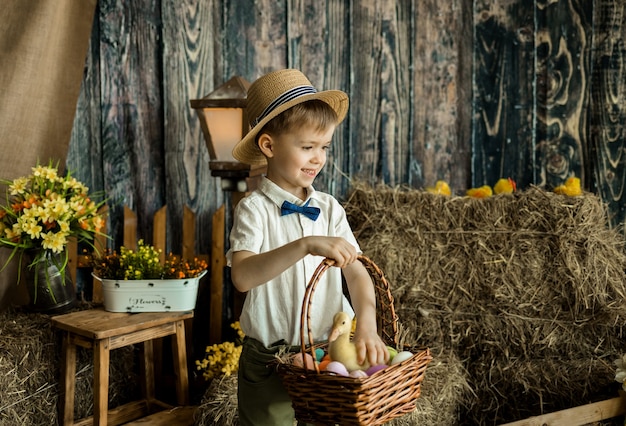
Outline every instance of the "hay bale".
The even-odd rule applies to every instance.
[[[564,197],[532,187],[525,192],[482,199],[463,197],[444,197],[421,191],[396,188],[358,186],[353,192],[346,205],[347,214],[360,243],[367,248],[367,254],[381,262],[386,275],[394,279],[395,293],[400,303],[415,298],[416,282],[430,283],[462,278],[456,292],[449,294],[439,292],[439,297],[449,298],[446,304],[454,308],[473,305],[472,298],[486,297],[503,304],[515,314],[533,316],[538,312],[549,313],[548,317],[585,321],[600,314],[609,314],[616,320],[625,310],[619,301],[626,296],[626,287],[621,277],[624,264],[624,244],[619,231],[607,228],[606,211],[600,199],[590,194],[579,197]]]
[[[458,401],[463,401],[471,391],[468,381],[468,376],[456,354],[448,352],[446,353],[435,354],[434,358],[428,365],[422,384],[420,397],[416,402],[416,410],[402,417],[395,419],[388,423],[391,426],[437,425],[442,426],[454,426],[459,424],[459,418],[461,414],[461,407]]]
[[[237,375],[229,375],[213,379],[204,394],[200,404],[194,415],[194,426],[212,426],[216,425],[223,426],[239,426],[238,416],[237,391]]]
[[[58,423],[57,408],[61,359],[61,345],[59,333],[53,331],[48,315],[15,310],[8,310],[0,314],[0,394],[0,424],[7,426],[47,426]],[[136,364],[134,349],[130,346],[111,351],[111,361],[109,397],[111,407],[136,399],[139,392],[137,374],[132,368]],[[75,419],[93,415],[93,371],[92,352],[78,347],[77,356]]]
[[[435,351],[451,350],[463,361],[476,396],[460,402],[467,410],[463,422],[482,424],[487,420],[509,421],[590,402],[591,397],[605,393],[613,373],[606,367],[623,352],[623,324],[626,316],[624,271],[626,267],[623,236],[619,230],[609,228],[606,208],[599,198],[591,194],[575,197],[566,197],[532,187],[522,192],[483,199],[441,196],[414,189],[380,186],[375,188],[358,182],[344,208],[363,251],[381,267],[390,283],[400,319],[416,332],[415,338]],[[516,371],[514,380],[528,384],[528,399],[507,398],[506,380],[491,383],[495,372]],[[555,360],[581,363],[579,370],[586,380],[568,376],[557,380],[563,373]],[[535,378],[535,365],[542,365],[541,381]],[[493,405],[485,406],[487,398],[499,398]],[[556,380],[560,385],[557,390],[549,386]],[[487,397],[482,391],[494,392]]]
[[[4,425],[54,424],[56,420],[56,402],[57,386],[52,366],[58,365],[59,360],[56,356],[54,343],[50,341],[50,327],[46,317],[34,313],[27,322],[22,316],[1,315],[0,324],[0,386],[3,390],[0,401],[0,423]]]

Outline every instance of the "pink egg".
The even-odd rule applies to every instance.
[[[306,369],[315,369],[315,362],[310,354],[306,353],[304,355],[304,363],[302,353],[297,353],[299,354],[295,354],[293,360],[293,364],[299,367],[305,368],[304,366],[306,365]]]
[[[331,361],[326,367],[325,371],[336,374],[342,376],[346,376],[346,378],[349,374],[346,368],[341,362],[335,361]]]
[[[368,376],[370,376],[388,367],[386,366],[388,365],[382,364],[380,365],[372,366],[365,371]]]

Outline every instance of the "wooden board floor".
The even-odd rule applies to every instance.
[[[144,426],[148,425],[153,426],[193,426],[194,422],[193,415],[197,407],[195,406],[187,406],[183,407],[176,407],[156,413],[151,415],[125,424],[125,426]]]

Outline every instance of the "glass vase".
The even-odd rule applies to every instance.
[[[36,312],[54,314],[66,312],[72,309],[76,304],[76,291],[67,267],[62,271],[60,271],[65,258],[65,253],[57,254],[46,252],[44,256],[40,256],[36,261],[31,260],[36,258],[31,256],[30,261],[25,269],[25,280],[30,300],[29,309]]]

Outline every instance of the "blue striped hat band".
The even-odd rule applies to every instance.
[[[279,96],[267,106],[261,114],[251,123],[253,128],[255,126],[265,118],[273,111],[280,106],[292,100],[305,95],[317,93],[317,90],[312,86],[307,85],[303,86],[298,86],[291,89],[285,92]]]

